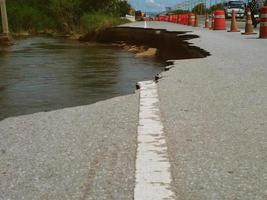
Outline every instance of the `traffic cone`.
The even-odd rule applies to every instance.
[[[211,25],[209,29],[212,30],[214,29],[214,13],[212,13],[212,20]]]
[[[240,32],[240,30],[238,30],[236,18],[236,14],[234,10],[232,10],[232,14],[231,27],[229,31],[227,32]]]
[[[246,35],[247,35],[258,34],[254,32],[253,29],[253,25],[251,15],[250,9],[248,8],[246,16],[246,21],[245,32],[241,34]]]
[[[207,12],[206,14],[205,23],[205,27],[203,28],[209,28],[209,18]]]
[[[198,17],[196,13],[195,15],[195,22],[194,27],[198,27],[199,26],[198,23],[199,25],[198,21]]]

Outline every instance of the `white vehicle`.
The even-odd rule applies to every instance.
[[[234,10],[236,14],[236,17],[240,18],[244,18],[245,14],[245,10],[246,6],[245,2],[241,0],[231,0],[229,1],[228,1],[223,4],[224,6],[224,7],[226,18],[231,18],[232,16],[232,11]]]

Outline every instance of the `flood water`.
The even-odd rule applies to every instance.
[[[40,37],[32,37],[17,40],[15,45],[4,49],[0,47],[0,120],[10,116],[14,116],[75,106],[90,104],[102,100],[121,95],[129,94],[134,92],[136,82],[148,79],[152,79],[154,75],[161,71],[162,64],[152,59],[148,59],[136,58],[135,55],[124,50],[109,45],[89,44],[67,41],[63,39]]]

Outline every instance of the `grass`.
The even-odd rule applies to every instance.
[[[29,31],[31,31],[36,32],[40,30],[52,28],[52,29],[55,28],[55,24],[53,18],[50,17],[41,12],[34,8],[26,5],[24,6],[19,7],[11,5],[8,9],[9,19],[10,28],[12,32]]]
[[[10,3],[8,9],[9,23],[11,32],[18,33],[22,32],[37,33],[46,30],[62,31],[62,19],[61,21],[55,17],[51,16],[46,13],[39,10],[37,8],[26,5],[19,6],[15,4]],[[99,12],[85,13],[77,20],[78,24],[68,24],[73,27],[73,31],[83,33],[94,32],[105,29],[105,28],[114,26],[130,22],[126,19],[123,19],[116,15],[108,14],[102,11],[97,11]],[[0,24],[0,31],[1,29],[1,22]]]
[[[96,13],[91,13],[85,14],[81,17],[80,22],[81,29],[83,32],[87,32],[98,31],[108,27],[116,26],[122,24],[130,22],[126,19],[122,19],[116,16],[113,16],[105,13],[99,12],[94,12]]]

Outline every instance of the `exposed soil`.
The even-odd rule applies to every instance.
[[[158,52],[158,49],[156,48],[150,48],[147,46],[139,45],[135,45],[127,44],[126,42],[120,41],[121,42],[112,43],[113,46],[116,46],[124,49],[128,51],[129,52],[133,53],[137,56],[135,57],[156,57]]]
[[[190,32],[180,31],[170,32],[163,29],[148,29],[128,27],[116,27],[112,28],[107,28],[106,30],[99,32],[95,32],[89,33],[79,39],[82,41],[94,41],[102,43],[115,43],[121,46],[131,52],[136,53],[137,56],[155,56],[159,59],[164,60],[179,59],[202,58],[210,55],[210,53],[198,47],[191,45],[188,40],[200,37],[192,34],[187,34]]]
[[[14,42],[12,37],[8,35],[0,34],[0,45],[4,45],[4,46],[8,45],[12,45]]]

